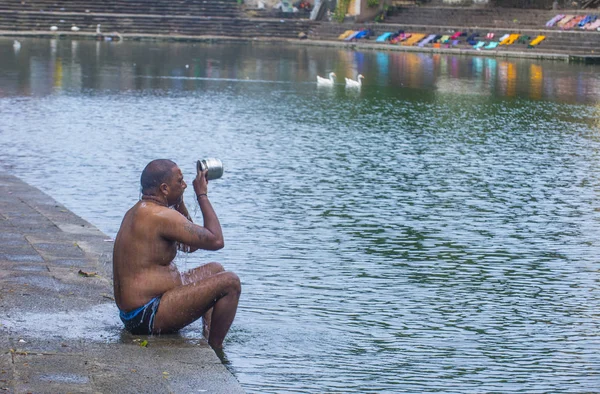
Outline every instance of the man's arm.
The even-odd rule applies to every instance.
[[[192,218],[191,217],[183,200],[181,202],[175,206],[175,210],[180,213],[184,216],[191,222],[193,222]],[[193,252],[194,251],[198,249],[193,249],[188,245],[178,242],[177,243],[177,249],[180,251],[187,253]]]
[[[194,190],[203,216],[204,226],[199,226],[186,219],[183,212],[176,212],[169,209],[170,213],[164,215],[166,222],[161,226],[164,237],[184,244],[190,247],[189,253],[199,249],[214,250],[218,250],[224,247],[224,241],[221,227],[217,216],[207,196],[207,186],[208,182],[206,178],[207,170],[204,171],[199,172],[193,182]]]
[[[214,237],[213,248],[208,250],[217,250],[224,247],[224,241],[221,226],[217,216],[207,196],[208,188],[208,181],[207,176],[208,170],[203,170],[205,171],[198,172],[196,177],[193,182],[194,191],[203,216],[203,220],[204,228],[210,232]]]
[[[214,217],[217,223],[217,227],[212,221],[212,228],[218,231],[212,232],[210,227],[200,226],[191,222],[180,213],[174,210],[169,209],[165,209],[161,215],[160,232],[164,238],[181,243],[189,247],[188,253],[199,249],[212,250],[218,250],[224,247],[224,242],[222,232],[213,210]],[[206,196],[203,196],[199,198],[207,200],[200,205],[210,205]]]

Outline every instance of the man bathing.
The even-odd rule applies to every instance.
[[[192,183],[204,220],[204,226],[193,224],[183,200],[184,191],[187,187],[180,169],[174,162],[164,159],[150,161],[141,174],[142,198],[126,213],[114,243],[113,262],[114,289],[115,301],[120,310],[120,316],[127,330],[134,334],[143,335],[174,332],[203,317],[204,334],[213,348],[221,348],[224,339],[234,319],[241,290],[240,280],[236,274],[225,271],[219,263],[213,262],[180,274],[173,261],[178,249],[187,252],[192,252],[198,249],[215,250],[223,248],[224,242],[220,224],[207,195],[207,170],[199,172]]]

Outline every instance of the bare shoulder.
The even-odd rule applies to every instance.
[[[128,228],[135,233],[144,232],[142,233],[153,232],[160,232],[162,228],[170,226],[179,221],[180,217],[184,217],[182,215],[172,209],[155,204],[140,201],[131,208],[127,213],[123,221],[122,228]]]
[[[146,217],[145,222],[147,223],[151,223],[158,228],[159,232],[163,235],[170,233],[174,229],[178,229],[190,231],[195,225],[179,212],[173,209],[155,205],[151,207],[145,207],[142,216]]]
[[[152,211],[152,215],[158,220],[168,223],[176,223],[181,224],[190,223],[188,219],[179,212],[174,209],[161,206],[155,206]]]
[[[151,203],[148,203],[144,201],[140,201],[131,209],[138,220],[155,220],[159,221],[164,220],[173,220],[174,218],[172,214],[177,212],[170,208],[155,204]]]

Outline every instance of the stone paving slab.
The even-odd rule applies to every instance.
[[[21,393],[188,393],[196,392],[237,394],[244,392],[240,385],[201,335],[202,325],[192,326],[179,334],[162,336],[133,336],[123,330],[112,295],[112,243],[110,238],[41,191],[8,174],[0,172],[0,311],[0,392]]]

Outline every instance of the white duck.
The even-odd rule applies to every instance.
[[[58,27],[56,26],[51,26],[50,28],[51,32],[52,30],[53,32],[58,30]]]
[[[334,78],[336,75],[335,73],[331,72],[329,74],[329,78],[325,78],[318,76],[317,77],[317,84],[320,86],[333,86],[334,84]]]
[[[364,75],[360,74],[357,76],[357,80],[353,80],[348,78],[345,78],[346,83],[346,87],[355,87],[360,88],[362,85],[362,81],[360,80],[364,79]]]
[[[76,26],[72,26],[71,29],[74,33],[75,32],[80,31],[80,28]]]
[[[15,52],[18,52],[19,51],[21,47],[21,43],[19,41],[15,40],[14,40],[13,44],[13,48]]]

